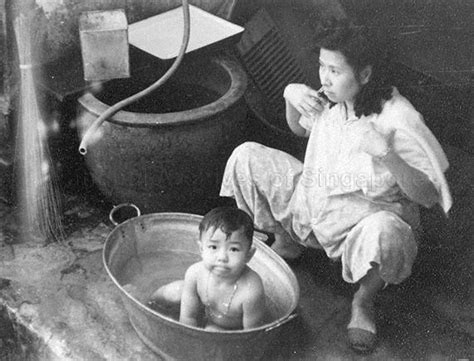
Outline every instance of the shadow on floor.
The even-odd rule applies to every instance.
[[[389,286],[381,292],[376,302],[379,343],[373,354],[363,356],[355,354],[348,346],[346,336],[346,327],[349,320],[352,295],[356,288],[342,280],[340,264],[329,260],[321,250],[307,250],[301,262],[292,267],[298,279],[301,290],[300,306],[297,311],[301,317],[283,328],[280,340],[266,355],[266,360],[326,360],[331,359],[348,360],[357,359],[380,360],[468,360],[473,358],[473,351],[471,346],[472,338],[468,333],[461,330],[450,321],[439,316],[430,305],[429,300],[424,298],[424,294],[419,288],[421,281],[416,273],[403,284]]]

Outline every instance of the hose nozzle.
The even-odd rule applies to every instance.
[[[127,98],[120,101],[109,108],[97,118],[91,126],[87,130],[82,138],[79,148],[79,153],[83,155],[87,155],[87,146],[89,143],[91,138],[103,122],[108,118],[112,116],[121,109],[147,95],[152,92],[168,80],[176,70],[180,64],[185,54],[189,42],[190,34],[190,18],[188,0],[182,0],[183,7],[184,25],[183,39],[179,53],[172,65],[162,77],[145,89]]]

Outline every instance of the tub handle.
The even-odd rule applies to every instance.
[[[293,313],[288,316],[288,317],[273,325],[265,329],[265,332],[268,332],[292,320],[298,316],[298,314],[297,313]]]
[[[263,233],[258,231],[254,231],[254,237],[260,241],[266,244],[268,240],[268,236],[267,235]]]
[[[141,215],[141,211],[140,210],[135,204],[131,203],[123,203],[113,207],[109,214],[109,219],[115,227],[116,226],[120,224],[120,222],[116,221],[114,217],[115,213],[119,210],[123,208],[128,207],[132,208],[136,211],[137,217]]]

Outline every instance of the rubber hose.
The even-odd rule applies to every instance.
[[[112,116],[126,106],[136,101],[152,92],[167,81],[173,74],[179,66],[185,54],[189,42],[190,32],[190,18],[188,0],[182,0],[184,23],[184,29],[183,38],[179,53],[176,59],[166,73],[162,77],[145,89],[129,97],[118,102],[109,108],[96,119],[92,125],[88,128],[81,141],[79,148],[79,152],[84,156],[87,152],[87,146],[89,139],[107,118]]]

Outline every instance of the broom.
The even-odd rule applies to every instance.
[[[17,169],[19,178],[18,190],[19,206],[23,236],[33,238],[37,237],[47,243],[53,240],[62,241],[64,237],[64,232],[61,221],[60,204],[60,197],[47,143],[47,128],[41,116],[35,90],[31,41],[30,18],[22,14],[16,18],[14,28],[19,55],[20,81],[19,108],[19,117],[17,129],[15,152],[18,165]]]

